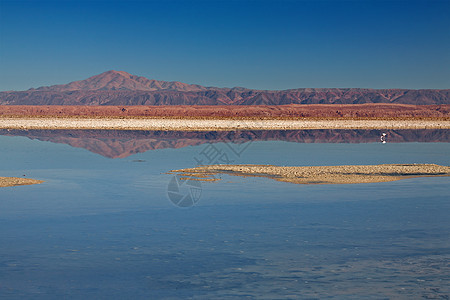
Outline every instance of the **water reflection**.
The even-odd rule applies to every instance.
[[[450,294],[450,258],[449,177],[407,179],[395,182],[370,184],[301,186],[262,178],[226,178],[213,184],[204,183],[202,190],[192,183],[176,181],[171,185],[172,176],[166,171],[197,166],[198,160],[206,163],[224,153],[237,164],[270,164],[283,166],[435,163],[450,166],[450,143],[394,143],[419,141],[438,142],[449,141],[448,131],[388,131],[388,144],[380,145],[380,131],[348,130],[312,130],[308,131],[247,132],[193,132],[63,131],[1,131],[0,142],[0,173],[4,176],[26,176],[46,181],[40,185],[0,189],[0,299],[232,299],[244,298],[259,299],[319,299],[332,297],[350,299],[410,299],[421,298],[446,299]],[[85,148],[108,157],[124,157],[134,153],[155,149],[126,159],[108,159],[77,148],[71,148],[57,143],[62,143]],[[192,209],[175,209],[188,206],[197,201]],[[16,139],[10,135],[26,136]]]
[[[74,147],[83,148],[109,158],[124,158],[134,154],[158,149],[175,148],[180,148],[208,143],[218,143],[223,142],[239,144],[251,141],[283,141],[301,143],[366,143],[379,142],[381,134],[386,133],[384,140],[390,143],[419,142],[450,142],[450,130],[443,129],[431,130],[419,130],[290,130],[252,131],[191,132],[177,131],[123,131],[113,130],[109,131],[95,130],[0,130],[0,135],[11,136],[22,136],[43,141],[66,144]]]

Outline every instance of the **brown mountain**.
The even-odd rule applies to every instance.
[[[223,148],[230,151],[238,151],[246,147],[242,143],[258,141],[282,141],[302,143],[363,143],[380,142],[381,130],[296,130],[280,131],[276,130],[262,131],[201,132],[167,131],[140,131],[64,130],[0,130],[0,135],[15,136],[22,136],[43,141],[66,144],[73,147],[82,148],[109,158],[124,158],[135,154],[157,149],[180,148],[211,143],[232,143],[236,145]],[[388,143],[411,142],[450,142],[449,130],[386,130]],[[234,153],[229,153],[231,157]]]
[[[87,79],[79,81],[75,81],[67,84],[56,85],[34,89],[30,89],[29,91],[39,91],[62,92],[85,91],[163,91],[200,91],[208,89],[199,85],[186,84],[179,82],[171,82],[154,80],[139,76],[133,75],[123,71],[117,71],[111,70],[98,75],[93,76]]]
[[[423,89],[419,90],[397,89],[326,88],[306,88],[277,91],[253,90],[242,88],[226,88],[208,87],[183,83],[152,80],[120,71],[109,71],[84,80],[72,82],[68,84],[50,86],[24,91],[17,91],[0,92],[0,104],[7,105],[271,105],[294,104],[351,104],[374,103],[390,103],[423,105],[438,104],[450,104],[450,89],[438,90]]]

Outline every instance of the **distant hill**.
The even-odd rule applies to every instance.
[[[123,71],[117,71],[111,70],[84,80],[72,82],[67,84],[56,85],[34,89],[30,89],[29,91],[39,91],[62,92],[85,91],[163,91],[202,91],[208,88],[198,85],[194,85],[177,82],[172,82],[153,80],[148,79],[144,77],[133,75]]]
[[[277,91],[259,90],[254,90],[243,88],[229,88],[207,87],[199,85],[176,82],[160,81],[130,74],[123,71],[108,71],[90,78],[65,84],[42,87],[25,91],[14,91],[0,92],[0,104],[5,105],[273,105],[296,104],[351,104],[374,103],[390,103],[424,105],[437,104],[450,104],[450,89],[437,90],[425,89],[419,90],[397,89],[326,88],[306,88]]]

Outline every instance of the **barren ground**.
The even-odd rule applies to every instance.
[[[56,105],[44,106],[0,105],[0,117],[65,117],[88,118],[109,118],[113,117],[126,118],[167,118],[224,119],[247,119],[251,118],[262,119],[387,119],[439,119],[450,120],[450,105],[414,105],[392,104],[361,104],[339,105],[317,104],[319,105],[276,105],[270,106],[266,105],[250,106],[241,105],[237,106],[230,105],[224,106],[208,106],[204,105],[188,106],[181,105],[173,106],[60,106]]]

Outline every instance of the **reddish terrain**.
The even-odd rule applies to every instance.
[[[444,119],[450,119],[450,105],[425,105],[375,104],[362,104],[358,105],[293,105],[271,106],[264,105],[258,106],[20,106],[16,105],[0,106],[0,116],[13,116],[17,117],[26,116],[47,117],[51,116],[66,117],[150,117],[183,118],[255,118],[264,119],[277,118],[296,119],[300,118],[341,119]]]
[[[425,89],[419,90],[397,89],[328,88],[305,88],[276,91],[260,90],[255,90],[238,87],[232,88],[205,87],[200,85],[175,82],[160,81],[134,75],[121,71],[109,71],[89,78],[65,84],[42,87],[25,91],[14,91],[0,92],[0,104],[7,105],[276,105],[299,104],[351,104],[374,103],[389,103],[423,105],[429,105],[450,104],[450,89],[435,90]]]
[[[28,91],[48,91],[57,92],[80,91],[80,90],[87,91],[95,91],[108,90],[115,91],[119,90],[124,91],[158,91],[163,90],[186,91],[199,91],[209,89],[199,85],[181,83],[176,81],[172,82],[154,80],[139,76],[133,75],[123,71],[117,71],[111,70],[98,75],[93,76],[85,80],[76,81],[68,84],[55,85],[46,87],[42,87],[35,89],[31,89]]]
[[[6,130],[0,130],[0,135],[17,136],[25,136],[31,139],[67,144],[73,147],[83,148],[109,158],[123,158],[135,154],[157,149],[174,148],[179,148],[210,143],[229,143],[220,147],[221,151],[225,151],[230,159],[234,159],[244,151],[248,145],[242,143],[258,141],[284,141],[302,143],[367,143],[380,141],[381,130],[319,130],[255,131],[186,132],[172,131],[156,131],[72,130]],[[386,130],[388,143],[409,142],[450,142],[449,130]]]

